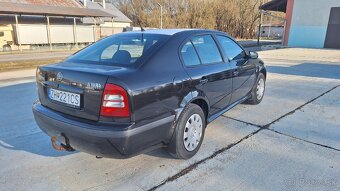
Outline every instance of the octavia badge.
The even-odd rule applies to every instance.
[[[63,77],[63,74],[60,72],[58,72],[57,75],[57,79],[58,81],[62,81]]]

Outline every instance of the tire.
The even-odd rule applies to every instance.
[[[183,159],[188,159],[195,155],[198,151],[203,141],[206,124],[206,119],[203,111],[198,105],[194,104],[188,104],[182,112],[177,122],[174,135],[168,147],[168,151],[174,158]],[[194,120],[197,123],[193,123]]]
[[[12,49],[10,45],[4,45],[3,48],[4,53],[5,52],[9,52],[13,50]]]
[[[263,73],[260,73],[258,76],[257,80],[253,88],[252,87],[251,97],[245,102],[252,105],[257,105],[257,104],[261,103],[262,100],[264,96],[265,92],[266,83],[266,79]]]

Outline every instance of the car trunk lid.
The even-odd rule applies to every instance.
[[[42,104],[47,107],[59,112],[72,116],[95,121],[98,121],[100,113],[100,109],[102,104],[102,94],[107,80],[109,76],[114,75],[114,73],[124,70],[125,69],[121,67],[87,64],[73,63],[67,62],[69,63],[62,63],[40,67],[37,74],[37,79],[39,98]]]

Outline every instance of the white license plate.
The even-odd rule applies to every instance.
[[[80,107],[80,94],[77,94],[63,91],[50,88],[49,91],[48,95],[50,99],[55,101],[59,102],[72,106]]]

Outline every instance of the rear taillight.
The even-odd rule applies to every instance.
[[[42,71],[41,71],[39,67],[37,67],[36,74],[36,81],[38,82],[45,81],[45,76]]]
[[[110,117],[129,117],[130,115],[129,103],[128,98],[127,92],[121,87],[117,85],[111,84],[106,84],[105,87],[102,98],[102,102],[100,114],[101,116]]]

